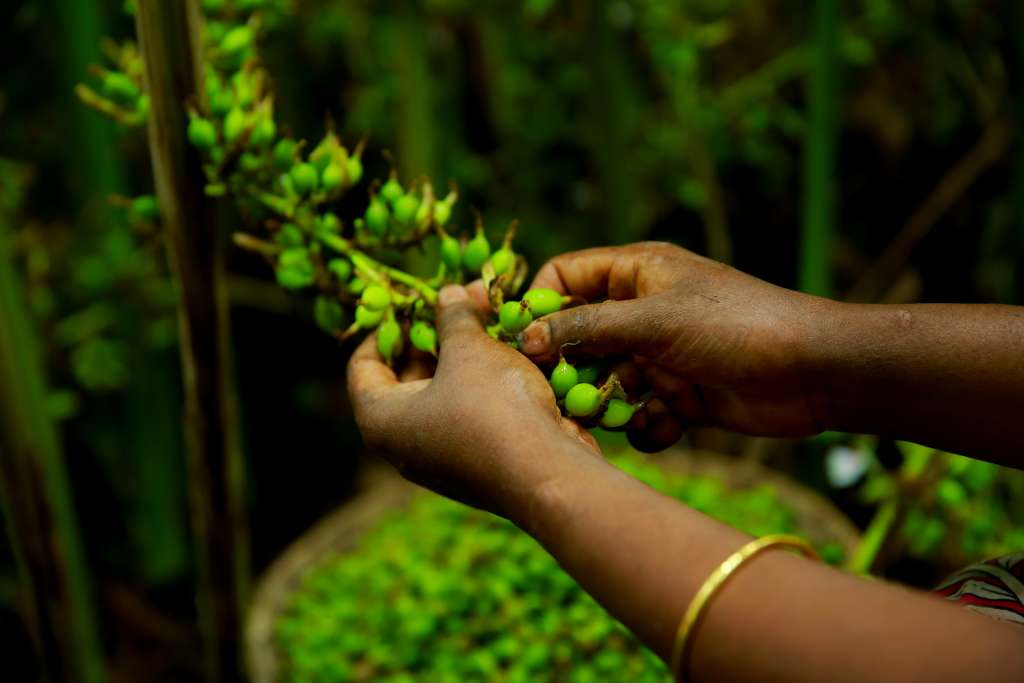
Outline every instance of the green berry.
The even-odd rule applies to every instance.
[[[250,136],[250,141],[254,146],[261,147],[265,147],[271,144],[276,136],[277,131],[275,123],[272,118],[266,116],[261,118],[254,127]]]
[[[314,317],[318,325],[326,332],[332,333],[344,327],[345,325],[345,312],[340,303],[332,299],[320,296],[316,300],[314,306]]]
[[[221,117],[225,116],[231,109],[234,105],[234,96],[230,91],[224,90],[209,95],[210,110],[214,114]]]
[[[458,272],[462,264],[462,247],[459,240],[446,234],[441,237],[440,251],[440,255],[442,262],[446,267],[449,273],[454,273]]]
[[[208,150],[214,147],[217,141],[217,134],[213,123],[206,119],[197,116],[190,121],[187,133],[190,143],[194,146],[202,150]]]
[[[219,46],[221,51],[225,54],[231,56],[239,56],[253,45],[254,35],[252,31],[248,26],[242,25],[234,28],[227,32],[221,40]]]
[[[223,38],[227,31],[227,27],[224,22],[212,20],[205,22],[204,28],[206,40],[208,44],[219,44]],[[130,0],[133,2],[136,0]]]
[[[254,173],[262,167],[262,160],[256,155],[245,151],[240,157],[239,162],[239,167],[243,172],[250,173]]]
[[[390,215],[387,206],[379,200],[375,199],[371,201],[365,215],[365,222],[368,229],[371,233],[379,237],[383,237],[387,232]]]
[[[139,87],[125,74],[118,72],[108,72],[103,76],[102,87],[104,95],[110,99],[125,104],[134,102],[141,94]]]
[[[419,226],[425,226],[429,224],[432,218],[431,207],[431,203],[424,201],[419,203],[419,207],[415,215],[415,224]]]
[[[344,184],[344,170],[337,164],[332,162],[327,164],[324,168],[321,174],[321,184],[326,190],[331,191],[338,189]]]
[[[419,350],[437,356],[437,336],[435,328],[425,321],[416,321],[411,327],[409,333],[410,340],[414,347]]]
[[[402,332],[401,327],[394,317],[394,313],[389,311],[387,317],[379,326],[377,330],[377,342],[378,350],[387,363],[390,365],[393,359],[401,352]]]
[[[348,292],[354,296],[359,296],[364,292],[368,285],[368,284],[363,278],[356,276],[351,279],[348,284]]]
[[[308,194],[316,189],[318,184],[318,175],[316,170],[311,164],[305,163],[298,163],[293,166],[290,172],[290,176],[295,190],[299,195],[304,195]]]
[[[509,271],[512,267],[515,261],[515,253],[509,248],[504,246],[495,252],[491,258],[491,263],[494,269],[496,275],[501,275]]]
[[[328,271],[334,275],[340,282],[348,282],[352,274],[352,268],[351,264],[348,260],[341,258],[330,259],[327,265]]]
[[[597,384],[599,378],[604,368],[603,363],[593,363],[586,365],[578,366],[579,380],[582,383]]]
[[[482,230],[478,230],[475,236],[469,242],[466,246],[463,255],[463,263],[466,269],[472,273],[479,273],[484,264],[490,256],[491,248],[489,243]]]
[[[363,177],[364,169],[360,158],[356,156],[351,156],[346,163],[346,170],[348,178],[348,182],[349,186],[358,184]]]
[[[572,387],[565,396],[565,407],[570,416],[577,417],[589,417],[596,413],[601,407],[602,397],[600,390],[591,383],[579,383]]]
[[[249,75],[244,72],[238,72],[232,79],[232,86],[238,105],[247,109],[251,107],[255,99],[255,85]]]
[[[156,197],[152,195],[142,195],[133,200],[130,207],[130,213],[134,220],[153,221],[159,219],[159,207]]]
[[[503,304],[499,310],[499,321],[504,331],[510,334],[517,334],[528,326],[532,322],[533,317],[528,304],[521,302],[510,301]]]
[[[393,213],[396,221],[402,225],[407,225],[411,223],[415,217],[420,204],[418,198],[411,194],[404,194],[394,202]]]
[[[438,225],[443,226],[447,224],[451,217],[452,209],[451,205],[445,201],[435,203],[433,214],[433,219]]]
[[[342,228],[342,223],[336,214],[329,212],[324,214],[317,219],[317,225],[318,229],[324,232],[336,234],[340,232]]]
[[[570,390],[574,386],[578,383],[578,373],[575,367],[561,358],[559,362],[552,371],[549,380],[549,382],[557,398],[563,398]]]
[[[609,429],[614,429],[623,427],[630,421],[636,411],[637,407],[619,398],[612,398],[609,402],[601,418],[600,423],[602,427]]]
[[[384,311],[372,311],[361,305],[355,309],[355,323],[361,329],[371,329],[377,326],[381,321],[384,315]]]
[[[392,177],[380,188],[380,196],[391,205],[398,201],[404,194],[403,188],[396,178]]]
[[[553,289],[545,288],[539,288],[527,291],[523,298],[530,303],[532,311],[536,317],[541,317],[559,311],[563,304],[563,296]]]
[[[360,302],[366,308],[373,311],[381,311],[386,309],[391,305],[392,301],[391,292],[385,287],[378,285],[369,285],[362,294]]]
[[[279,257],[276,275],[280,285],[288,289],[299,289],[312,285],[315,280],[315,269],[306,248],[287,248]]]
[[[236,106],[231,109],[225,118],[223,131],[225,139],[228,143],[233,143],[239,139],[245,132],[246,128],[246,116],[244,111],[240,108]]]
[[[273,153],[274,163],[280,168],[284,169],[289,168],[294,164],[297,147],[297,143],[290,138],[282,138],[275,146]]]
[[[301,229],[291,223],[284,223],[281,227],[275,237],[275,241],[279,244],[286,247],[300,247],[304,245],[305,239]]]

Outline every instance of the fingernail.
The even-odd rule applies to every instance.
[[[533,323],[518,335],[518,341],[522,352],[528,355],[538,355],[545,352],[548,348],[551,342],[550,327],[548,323],[543,321],[538,321]]]
[[[439,305],[446,306],[468,299],[468,294],[463,286],[457,285],[448,285],[440,290],[438,297]]]

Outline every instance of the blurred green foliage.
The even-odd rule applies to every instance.
[[[429,174],[440,188],[456,180],[467,205],[485,210],[493,226],[517,217],[524,223],[517,245],[535,267],[562,250],[644,239],[669,239],[788,287],[798,283],[805,155],[813,148],[806,83],[813,65],[814,18],[804,0],[610,0],[578,1],[359,0],[276,1],[266,58],[285,135],[320,140],[326,113],[347,141],[368,137],[367,176],[380,177],[390,165],[381,152],[391,149],[406,180]],[[125,0],[16,0],[0,6],[0,60],[16,66],[0,74],[0,158],[13,158],[32,175],[13,245],[49,360],[53,393],[45,408],[60,417],[86,527],[102,575],[142,587],[187,581],[176,327],[143,138],[137,127],[115,127],[72,100],[71,92],[95,62],[105,69],[132,64],[124,43],[102,49],[100,35],[131,35]],[[832,246],[808,254],[829,273],[836,296],[848,291],[948,172],[996,121],[1024,121],[1020,5],[1013,0],[853,0],[840,3],[836,74],[838,157],[830,187],[835,197]],[[254,277],[269,278],[264,262],[234,255],[232,295],[248,302],[235,320],[256,517],[262,522],[257,555],[264,561],[340,498],[349,471],[318,476],[341,461],[353,468],[358,446],[338,391],[341,369],[336,346],[304,332],[307,321],[280,317],[295,311],[332,329],[348,324],[323,305],[282,304],[255,286]],[[939,454],[917,486],[907,486],[897,466],[874,464],[862,497],[843,505],[873,510],[895,500],[899,510],[875,569],[883,574],[903,559],[916,558],[934,570],[1021,546],[1022,488],[1018,474]],[[911,300],[1020,302],[1024,242],[1020,208],[1024,155],[999,148],[994,163],[946,206],[903,267]],[[126,104],[123,124],[140,124],[146,101],[94,68],[93,90]],[[248,12],[265,0],[206,0],[207,9]],[[0,164],[0,204],[16,185],[10,168]],[[349,458],[322,458],[326,442],[339,443]],[[452,224],[467,226],[469,214],[460,210]],[[928,571],[905,579],[926,584]]]
[[[510,522],[431,494],[420,494],[407,509],[390,512],[358,542],[356,551],[327,559],[307,573],[276,630],[287,668],[282,680],[294,683],[340,683],[344,681],[555,681],[592,682],[608,680],[667,681],[670,677],[661,661],[587,595],[541,546]],[[714,477],[673,475],[629,452],[612,459],[619,467],[654,488],[720,520],[755,535],[798,531],[793,515],[770,485],[732,491]]]

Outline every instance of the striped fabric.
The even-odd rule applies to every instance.
[[[936,593],[961,604],[967,608],[994,618],[1024,626],[1024,552],[992,559],[968,566],[949,577],[935,589]]]

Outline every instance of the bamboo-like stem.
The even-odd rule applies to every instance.
[[[110,122],[83,107],[75,106],[70,110],[77,151],[72,172],[80,175],[80,185],[103,197],[124,190],[124,165],[118,157],[115,132]],[[58,0],[55,9],[63,19],[58,25],[63,31],[60,50],[63,56],[62,72],[69,100],[73,91],[88,96],[77,84],[86,65],[100,61],[101,55],[100,45],[104,34],[103,20],[97,0]],[[122,111],[116,118],[124,117]],[[91,107],[97,102],[89,102]]]
[[[135,17],[151,103],[149,134],[152,163],[178,299],[181,354],[185,399],[185,436],[190,509],[198,569],[198,605],[206,678],[210,682],[227,683],[243,679],[240,655],[242,611],[248,584],[248,548],[243,499],[243,471],[232,382],[227,299],[223,264],[225,241],[217,232],[209,201],[203,192],[204,180],[199,157],[187,144],[185,103],[202,101],[202,17],[198,0],[141,0]]]
[[[398,128],[396,132],[402,176],[407,181],[424,175],[434,178],[436,169],[435,131],[431,85],[433,77],[429,70],[422,17],[416,13],[415,4],[403,2],[394,19],[397,36],[395,56],[396,73],[401,84],[398,108]]]
[[[839,0],[816,0],[813,45],[813,64],[808,87],[810,106],[810,127],[805,151],[804,204],[803,227],[801,243],[799,283],[803,291],[822,296],[831,295],[831,254],[835,215],[836,162],[839,62],[838,48],[839,32]]]
[[[85,558],[57,430],[48,414],[44,373],[38,345],[23,303],[9,251],[10,239],[6,217],[0,216],[0,413],[0,494],[9,534],[19,567],[23,611],[47,679],[54,683],[102,683],[105,679],[103,655]]]
[[[593,82],[588,99],[592,120],[587,131],[589,151],[598,181],[601,200],[601,213],[605,239],[616,245],[636,240],[634,219],[636,199],[635,174],[623,173],[629,154],[628,138],[629,108],[635,99],[634,86],[626,70],[628,63],[618,35],[607,22],[608,0],[580,4],[586,7],[586,28],[589,38],[582,47],[586,52],[586,64]]]

